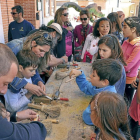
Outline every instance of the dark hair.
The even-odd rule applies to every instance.
[[[23,16],[23,12],[24,14],[22,6],[18,5],[15,6],[11,8],[12,10],[16,9],[17,13],[22,13],[22,18]]]
[[[116,139],[121,140],[133,140],[133,138],[131,136],[129,127],[128,118],[127,106],[122,96],[118,94],[111,92],[106,91],[102,91],[94,96],[93,97],[91,101],[95,101],[94,107],[101,126],[100,127],[100,135],[99,137],[104,140],[109,140],[115,137]],[[119,131],[119,128],[122,132],[122,135]],[[124,137],[125,135],[125,139]]]
[[[98,32],[99,25],[101,21],[108,21],[110,26],[110,28],[109,35],[111,32],[111,26],[112,28],[110,20],[104,17],[99,19],[98,19],[95,25],[93,32],[93,36],[95,37],[99,37],[100,35],[99,30]]]
[[[6,75],[9,71],[13,62],[14,63],[17,65],[17,69],[18,67],[18,62],[16,57],[12,51],[7,45],[0,43],[0,76],[2,76]]]
[[[136,29],[136,33],[138,37],[140,34],[140,18],[133,16],[135,17],[129,17],[124,19],[124,22],[131,28],[135,27]]]
[[[123,53],[121,46],[118,39],[115,35],[109,34],[107,35],[106,35],[102,37],[101,38],[98,42],[98,46],[101,44],[105,44],[107,46],[111,49],[111,54],[110,58],[115,59],[117,59],[121,61],[123,65],[127,66],[126,65],[126,64],[124,60]],[[101,59],[100,55],[99,54],[99,48],[98,51],[97,59]]]
[[[116,23],[116,29],[118,32],[122,31],[122,26],[120,22],[119,17],[117,12],[113,12],[109,14],[108,14],[107,18],[111,21],[113,27],[113,23]]]
[[[86,14],[89,19],[90,17],[90,15],[88,9],[84,9],[86,10],[81,10],[80,15],[81,16],[85,14],[85,16]]]
[[[34,51],[28,50],[22,50],[17,53],[17,58],[20,66],[21,65],[25,70],[26,67],[30,67],[31,66],[35,68],[36,67],[39,65],[39,60],[38,56],[34,53],[32,52]]]
[[[121,77],[122,72],[122,68],[118,61],[113,59],[97,59],[97,60],[93,62],[92,67],[93,70],[95,70],[101,81],[102,80],[106,80],[106,78],[109,82],[109,85],[114,85]]]

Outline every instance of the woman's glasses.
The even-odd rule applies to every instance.
[[[82,20],[86,21],[88,19],[86,18],[80,18],[81,22]]]
[[[68,13],[65,13],[61,15],[65,16],[68,16],[70,14]]]

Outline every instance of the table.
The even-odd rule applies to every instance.
[[[46,140],[89,140],[91,132],[93,132],[94,128],[93,126],[89,126],[84,123],[82,119],[82,112],[85,110],[89,103],[92,97],[83,93],[84,92],[80,91],[77,85],[75,80],[73,80],[67,83],[64,82],[70,78],[68,76],[62,80],[57,80],[55,79],[55,75],[57,71],[60,71],[60,69],[56,69],[50,77],[48,81],[45,86],[46,86],[46,93],[51,96],[51,94],[55,93],[58,89],[60,92],[60,97],[69,98],[69,101],[62,101],[58,100],[54,106],[58,106],[61,108],[61,112],[59,117],[57,119],[59,120],[59,124],[53,124],[52,127],[52,131],[50,135],[46,137]],[[80,62],[78,64],[84,72],[88,78],[92,71],[91,63],[86,63]],[[70,67],[69,73],[71,69],[75,67],[71,66]]]

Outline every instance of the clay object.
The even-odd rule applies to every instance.
[[[41,102],[45,104],[51,104],[51,100],[45,97],[46,96],[37,97],[39,96],[34,96],[33,99],[34,103],[39,103],[40,105]]]
[[[28,107],[29,107],[37,109],[42,111],[43,112],[47,113],[51,118],[55,118],[59,116],[60,114],[60,109],[61,111],[60,107],[53,107],[45,105],[39,106],[41,105],[30,104],[29,102]]]
[[[64,72],[57,71],[55,75],[55,79],[59,80],[62,79],[63,79],[68,76],[68,73]]]

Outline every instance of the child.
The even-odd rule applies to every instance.
[[[140,137],[140,82],[136,82],[136,81],[132,83],[132,87],[133,87],[137,88],[137,92],[135,94],[130,106],[129,110],[129,114],[131,117],[130,121],[131,133],[134,138],[134,139],[138,140]],[[138,75],[140,81],[140,69]]]
[[[31,77],[35,75],[37,73],[35,72],[39,63],[39,59],[38,58],[32,51],[28,50],[23,50],[21,51],[17,54],[17,58],[19,63],[19,70],[17,76],[17,77],[22,78],[23,78],[28,82],[32,84],[32,82]],[[22,88],[21,88],[20,92],[15,94],[16,93],[14,93],[10,90],[8,89],[6,94],[4,95],[6,103],[6,108],[8,111],[12,113],[16,111],[20,111],[25,109],[27,108],[27,104],[30,103],[31,99],[33,94],[27,91],[26,89]]]
[[[81,91],[88,95],[92,95],[93,96],[97,94],[102,91],[107,91],[116,92],[116,90],[114,84],[121,78],[122,68],[120,64],[115,60],[111,59],[100,59],[102,60],[98,60],[94,62],[93,61],[92,67],[93,71],[91,75],[90,76],[90,82],[86,80],[86,78],[83,72],[82,70],[82,72],[78,70],[73,69],[70,74],[70,78],[73,75],[77,77],[76,80],[77,83]],[[90,110],[90,104],[83,113],[83,119],[85,123],[89,125],[93,125],[93,124],[90,118],[91,111]]]
[[[100,92],[99,94],[95,95],[92,99],[90,104],[91,114],[91,119],[95,126],[99,128],[100,129],[99,133],[95,136],[93,138],[93,133],[91,136],[91,140],[133,140],[133,138],[131,137],[128,123],[127,106],[124,100],[120,95],[110,92]],[[95,138],[97,139],[94,139]]]
[[[97,51],[98,51],[98,46],[97,46],[99,39],[103,36],[109,34],[107,33],[111,33],[111,25],[110,21],[106,18],[101,18],[97,20],[95,24],[95,26],[93,32],[94,33],[89,34],[86,39],[82,53],[81,58],[82,60],[83,58],[83,62],[86,62],[86,58],[89,57],[91,63],[91,61],[93,62],[95,60]]]
[[[134,91],[134,88],[131,87],[131,83],[136,80],[137,72],[138,72],[138,68],[140,65],[140,36],[139,38],[140,30],[140,19],[137,17],[129,17],[125,19],[123,25],[123,31],[124,37],[128,37],[128,40],[124,41],[123,45],[122,46],[123,51],[127,66],[125,66],[126,76],[126,82],[125,95],[130,103],[132,100],[133,95]]]
[[[126,75],[125,71],[124,66],[126,66],[126,64],[124,60],[123,55],[122,49],[118,40],[116,36],[114,35],[108,34],[110,35],[106,35],[101,38],[98,43],[98,47],[99,47],[97,59],[103,59],[110,58],[118,60],[122,67],[122,74],[121,79],[117,82],[116,82],[115,86],[117,93],[122,94],[120,95],[124,96],[125,88],[126,79]]]

